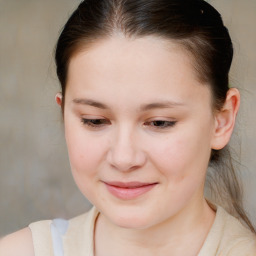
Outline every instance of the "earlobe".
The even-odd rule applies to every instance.
[[[57,103],[60,107],[62,104],[62,93],[60,92],[58,92],[55,97],[56,104]]]
[[[231,88],[227,93],[225,102],[221,110],[216,113],[215,116],[215,127],[214,134],[212,142],[212,149],[218,150],[224,148],[228,143],[232,134],[234,127],[236,118],[240,104],[240,94],[238,90],[234,88]]]

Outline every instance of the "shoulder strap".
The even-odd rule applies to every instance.
[[[50,230],[51,222],[50,220],[46,220],[44,221],[40,221],[32,223],[29,226],[30,229],[32,234],[33,243],[35,256],[54,256],[52,244],[52,239]]]
[[[84,214],[74,218],[69,221],[69,226],[67,232],[63,238],[65,256],[94,256],[94,235],[95,223],[97,218],[99,214],[98,210],[94,206],[90,211]]]
[[[51,224],[51,233],[53,246],[54,256],[64,256],[64,254],[62,236],[64,236],[68,228],[68,221],[63,219],[54,219]]]
[[[94,227],[96,219],[99,213],[94,206],[90,211],[69,221],[61,219],[54,219],[53,221],[49,220],[36,222],[29,225],[32,233],[35,255],[36,256],[93,256],[94,243],[93,241]]]

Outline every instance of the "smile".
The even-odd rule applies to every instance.
[[[120,182],[104,182],[108,191],[113,195],[118,198],[124,200],[129,200],[134,199],[146,193],[156,186],[159,183],[151,183],[131,182],[126,183]]]

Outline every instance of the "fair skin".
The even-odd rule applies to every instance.
[[[191,63],[191,58],[179,45],[152,37],[131,40],[121,36],[115,36],[98,42],[85,51],[80,51],[71,59],[65,96],[64,117],[65,133],[73,176],[80,190],[100,211],[95,230],[95,255],[171,255],[197,255],[204,242],[214,220],[215,214],[204,199],[203,192],[206,172],[211,149],[221,149],[229,142],[239,105],[239,92],[235,89],[229,89],[226,102],[221,111],[213,111],[211,104],[211,94],[208,86],[200,83]],[[8,238],[6,244],[18,238],[19,233]],[[61,105],[61,97],[57,94],[56,101]],[[32,241],[28,231],[26,239]],[[189,240],[190,247],[186,246]]]

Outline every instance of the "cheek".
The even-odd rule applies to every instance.
[[[176,136],[165,140],[163,147],[159,147],[152,152],[155,156],[155,160],[154,164],[162,175],[162,184],[166,184],[166,194],[168,194],[168,202],[172,205],[176,205],[176,209],[184,206],[192,198],[197,198],[198,196],[202,196],[208,163],[208,159],[210,152],[208,144],[200,141],[200,136],[196,137],[189,134],[182,133],[181,136]]]
[[[65,134],[69,157],[72,174],[76,184],[79,189],[86,198],[92,202],[95,195],[95,187],[99,178],[99,172],[104,161],[103,160],[105,156],[104,153],[104,140],[95,138],[89,134],[85,133],[84,129],[74,129],[73,127],[69,127],[65,126]]]
[[[102,140],[93,138],[91,135],[82,128],[78,127],[78,128],[66,125],[65,128],[65,132],[66,140],[71,168],[74,176],[79,175],[79,178],[89,177],[96,173],[98,169],[98,165],[100,164],[104,154],[104,141]]]
[[[188,178],[191,181],[200,179],[204,179],[208,164],[210,153],[210,146],[208,140],[204,140],[201,135],[201,131],[193,132],[188,132],[184,131],[171,136],[165,139],[161,146],[154,147],[151,156],[154,157],[156,163],[159,167],[165,177],[173,183],[180,183]]]

